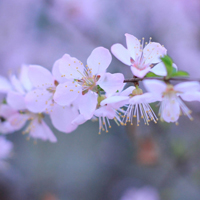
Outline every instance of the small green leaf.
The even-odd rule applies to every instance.
[[[174,73],[170,76],[173,77],[188,77],[189,75],[187,72],[183,71],[178,71]]]
[[[170,78],[172,73],[173,73],[174,69],[172,65],[173,63],[172,59],[168,56],[167,55],[163,57],[161,57],[161,59],[165,66],[167,71],[167,78]]]
[[[162,77],[160,76],[159,76],[153,73],[154,72],[151,72],[147,73],[145,77]]]

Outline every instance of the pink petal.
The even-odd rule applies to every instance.
[[[57,140],[54,134],[51,130],[46,124],[43,120],[40,123],[36,117],[36,119],[32,121],[32,127],[30,131],[30,136],[37,139],[41,139],[45,141],[48,140],[51,142],[57,142]]]
[[[12,87],[8,80],[2,76],[0,76],[0,92],[4,92],[2,93],[7,92],[13,89],[12,88]]]
[[[84,123],[88,120],[81,114],[79,114],[72,122],[72,124],[79,125]]]
[[[24,95],[17,92],[10,91],[8,94],[6,99],[8,104],[14,109],[19,110],[27,109],[26,108],[25,99]]]
[[[186,101],[200,101],[200,92],[186,92],[188,93],[180,94],[180,96],[181,98]]]
[[[54,85],[54,79],[51,73],[45,68],[41,66],[37,65],[31,65],[29,66],[29,70],[28,72],[29,78],[34,87],[40,88],[44,88],[53,87]]]
[[[150,93],[145,93],[141,95],[137,95],[135,96],[130,98],[129,103],[132,104],[147,103],[151,103],[157,101],[157,100],[154,94]]]
[[[63,83],[66,82],[66,78],[62,76],[62,75],[59,68],[60,64],[60,60],[63,58],[60,59],[56,61],[55,62],[52,69],[52,74],[55,80],[59,82],[59,83]]]
[[[58,60],[59,69],[62,76],[67,79],[81,79],[84,75],[83,76],[84,70],[84,66],[82,62],[75,58],[70,56],[71,55],[65,54],[62,58]]]
[[[161,57],[165,55],[166,55],[167,50],[158,43],[152,42],[148,44],[143,50],[143,55],[145,59],[145,64],[158,63],[161,61],[160,58]]]
[[[51,120],[54,127],[60,131],[67,133],[69,133],[73,131],[77,128],[77,125],[73,124],[72,123],[72,122],[79,114],[78,110],[71,106],[67,106],[63,107],[64,106],[59,106],[58,104],[54,104],[53,109],[53,110],[50,114]]]
[[[162,102],[161,106],[163,106],[161,114],[161,119],[162,119],[167,122],[176,122],[178,119],[180,115],[180,108],[179,104],[175,99],[173,102],[173,99],[170,99],[170,101],[165,100],[168,102],[165,103]],[[164,107],[163,105],[164,104]]]
[[[15,130],[20,130],[25,124],[29,118],[29,116],[25,114],[24,114],[17,113],[13,115],[7,119]]]
[[[98,108],[100,109],[95,110],[94,115],[98,117],[109,117],[107,118],[112,119],[116,116],[116,112],[115,109],[111,108],[113,107],[108,106],[104,106],[102,107]]]
[[[112,74],[110,73],[106,73],[97,83],[106,93],[107,96],[109,96],[113,94],[118,91],[122,91],[120,90],[123,88],[124,82],[123,84],[124,78],[123,74],[119,73]]]
[[[114,107],[112,108],[118,109],[126,104],[128,104],[129,97],[127,96],[112,96],[105,99],[106,100],[101,101],[100,105],[101,103],[101,107],[102,106],[108,105]]]
[[[95,93],[91,91],[89,91],[84,95],[82,95],[82,98],[81,96],[79,106],[80,114],[82,114],[86,119],[90,119],[92,117],[97,105],[97,101],[98,95]]]
[[[130,54],[133,59],[133,60],[137,60],[135,59],[140,56],[141,52],[140,54],[140,43],[138,39],[132,35],[126,33],[125,36],[126,36],[126,40],[127,48],[130,53]]]
[[[19,79],[21,83],[21,84],[23,87],[27,92],[32,90],[32,84],[28,76],[28,74],[29,66],[27,65],[22,65],[20,72]]]
[[[131,56],[129,52],[125,47],[120,44],[116,43],[118,44],[114,44],[111,48],[111,51],[114,56],[126,65],[130,66],[131,64],[131,60],[130,62]]]
[[[131,66],[130,68],[134,76],[141,78],[142,78],[152,69],[150,67],[146,67],[146,68],[142,70],[138,69],[135,67]]]
[[[14,75],[13,74],[10,78],[12,85],[16,92],[17,91],[18,93],[25,94],[25,91],[21,83],[18,78]]]
[[[166,68],[164,64],[161,62],[159,63],[153,67],[150,71],[157,75],[162,76],[166,76],[167,74]]]
[[[1,104],[0,107],[0,116],[5,117],[3,118],[7,118],[17,113],[17,110],[13,109],[13,108],[6,104]]]
[[[122,91],[119,95],[122,96],[126,96],[130,95],[135,88],[134,86],[131,86]]]
[[[108,49],[107,49],[103,47],[98,47],[94,49],[90,55],[87,60],[87,62],[89,69],[91,69],[92,74],[95,75],[105,73],[106,70],[110,64],[112,59],[112,57]]]
[[[62,106],[70,105],[75,100],[82,95],[82,87],[79,85],[71,81],[69,81],[58,85],[55,92],[54,97],[55,102]]]
[[[53,94],[47,91],[48,90],[37,89],[35,90],[34,90],[28,93],[27,94],[25,98],[26,105],[28,110],[35,113],[39,113],[44,111],[47,107],[49,102],[51,102],[52,96]]]
[[[162,96],[162,93],[166,90],[167,86],[164,82],[157,80],[144,80],[143,83],[147,91],[152,93],[156,95]]]
[[[191,92],[196,91],[200,89],[200,85],[199,82],[195,81],[192,81],[188,82],[183,82],[178,84],[174,86],[174,90],[182,92]]]

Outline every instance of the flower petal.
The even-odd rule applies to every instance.
[[[200,89],[200,85],[199,82],[195,81],[191,81],[189,82],[183,82],[178,84],[174,86],[174,90],[176,91],[183,92],[192,92],[196,91]]]
[[[84,66],[82,62],[75,58],[70,56],[71,55],[65,54],[62,58],[58,60],[59,68],[61,75],[67,79],[81,79],[84,75]]]
[[[143,55],[145,59],[145,64],[159,63],[161,61],[160,58],[161,56],[166,55],[167,50],[162,46],[159,43],[153,42],[149,43],[143,50]]]
[[[137,60],[135,59],[140,56],[141,52],[140,54],[140,43],[138,39],[132,35],[127,33],[124,35],[126,36],[126,40],[127,48],[130,53],[131,56],[133,60]]]
[[[69,133],[75,130],[78,126],[79,125],[72,124],[72,122],[79,114],[78,110],[71,106],[67,106],[63,107],[64,106],[59,106],[58,104],[54,104],[53,109],[53,110],[50,114],[50,116],[52,123],[56,129],[65,133]]]
[[[91,91],[88,91],[86,94],[81,96],[79,106],[80,114],[82,114],[86,119],[90,119],[92,117],[97,105],[97,99],[98,95],[95,93]]]
[[[13,108],[17,110],[21,110],[26,109],[25,99],[24,95],[17,92],[12,91],[11,90],[8,94],[6,99],[8,104]]]
[[[159,63],[153,67],[150,71],[157,75],[162,76],[166,76],[167,74],[166,68],[164,64],[164,63],[161,62]]]
[[[13,87],[18,93],[25,94],[25,91],[21,83],[18,78],[14,75],[13,74],[10,78],[11,82]]]
[[[48,140],[51,142],[57,142],[57,140],[54,134],[51,130],[43,120],[40,123],[37,118],[32,121],[32,126],[30,127],[32,127],[30,131],[30,136],[37,139],[41,139],[45,141]]]
[[[81,114],[79,114],[72,122],[72,124],[79,125],[84,123],[88,120]]]
[[[126,65],[130,66],[131,64],[131,56],[128,50],[122,45],[118,43],[116,44],[115,44],[111,47],[111,51],[114,56]]]
[[[63,74],[61,74],[59,66],[60,66],[60,60],[63,58],[60,59],[56,61],[55,62],[52,69],[52,74],[55,80],[59,82],[59,83],[63,83],[66,82],[66,78],[61,75]]]
[[[31,82],[28,76],[28,74],[29,66],[27,65],[22,65],[20,72],[19,79],[23,87],[27,92],[32,90],[32,86],[33,87]]]
[[[6,118],[6,119],[11,116],[17,113],[17,111],[10,106],[6,104],[1,104],[0,107],[0,116]]]
[[[39,113],[45,111],[45,110],[47,107],[50,100],[51,103],[52,93],[48,92],[47,90],[37,89],[35,90],[34,90],[28,93],[27,94],[25,98],[26,105],[28,110],[35,113]]]
[[[180,107],[178,101],[175,99],[170,99],[170,102],[167,98],[167,100],[162,102],[161,105],[161,119],[162,119],[167,122],[169,123],[170,122],[176,122],[178,119],[180,115]]]
[[[118,109],[124,105],[128,103],[129,97],[127,96],[112,96],[105,99],[106,100],[101,101],[100,105],[103,106],[107,105],[111,106],[116,109]]]
[[[200,92],[186,92],[188,93],[180,94],[180,96],[181,98],[186,101],[200,101]]]
[[[98,47],[94,49],[90,55],[87,60],[87,62],[89,69],[91,69],[92,74],[95,75],[105,73],[106,70],[110,64],[112,59],[112,57],[108,49],[107,49],[103,47]]]
[[[166,90],[167,86],[164,82],[157,80],[144,80],[143,83],[147,91],[153,93],[153,94],[161,96],[164,91]]]
[[[109,117],[107,118],[112,119],[116,116],[116,112],[115,109],[111,108],[113,107],[108,106],[104,106],[102,107],[98,108],[100,109],[95,110],[94,115],[98,117]]]
[[[106,92],[106,96],[110,96],[116,92],[118,91],[116,90],[120,91],[123,87],[124,83],[123,84],[124,78],[123,74],[119,73],[111,74],[112,73],[107,73],[96,83]]]
[[[147,103],[151,103],[157,101],[157,99],[156,99],[154,94],[150,93],[145,93],[141,95],[137,95],[131,98],[130,97],[129,103],[132,104]]]
[[[71,81],[69,81],[58,85],[55,92],[54,97],[55,102],[62,106],[70,105],[75,100],[81,95],[82,95],[82,87]]]
[[[12,86],[7,79],[2,76],[0,76],[0,92],[4,92],[2,93],[6,92],[5,93],[11,90],[12,90]]]
[[[135,88],[134,86],[131,86],[122,91],[119,95],[122,96],[126,96],[130,95]]]
[[[25,114],[23,114],[17,113],[13,115],[7,119],[10,123],[11,125],[15,130],[16,132],[16,130],[20,130],[25,124],[26,122],[29,118],[29,116]]]
[[[137,67],[131,66],[130,68],[134,76],[141,78],[142,78],[152,69],[150,67],[146,67],[146,68],[142,70],[135,68]]]
[[[30,64],[28,73],[31,83],[32,83],[34,87],[41,88],[46,88],[54,86],[54,79],[51,73],[45,68],[41,66],[37,65],[31,65]]]

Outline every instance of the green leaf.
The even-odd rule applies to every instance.
[[[174,73],[170,76],[173,77],[188,77],[189,75],[187,72],[183,71],[178,71]]]
[[[160,76],[159,76],[153,73],[154,72],[151,72],[147,73],[145,77],[162,77]]]
[[[173,73],[174,69],[172,65],[173,63],[172,59],[168,56],[167,55],[163,57],[161,57],[161,59],[165,66],[167,71],[167,78],[170,78],[172,73]]]

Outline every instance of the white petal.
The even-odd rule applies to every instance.
[[[97,84],[106,92],[106,96],[110,96],[116,92],[118,91],[116,90],[120,91],[123,87],[124,83],[123,84],[124,78],[123,74],[119,73],[111,74],[112,73],[107,73],[101,78],[100,79]]]
[[[37,139],[41,139],[45,141],[48,140],[51,142],[57,142],[57,140],[54,134],[51,130],[46,124],[43,120],[40,123],[36,117],[36,119],[32,121],[32,127],[30,131],[30,136]]]
[[[134,76],[141,78],[142,78],[152,69],[149,67],[144,68],[146,69],[140,70],[135,67],[131,66],[130,68]]]
[[[94,49],[90,55],[87,60],[87,62],[89,69],[92,69],[92,74],[95,75],[105,73],[106,70],[110,64],[112,59],[112,57],[108,49],[107,49],[103,47],[98,47]]]
[[[6,99],[8,104],[13,108],[17,110],[21,110],[26,109],[25,99],[24,95],[17,92],[10,91],[8,94]]]
[[[128,103],[129,97],[127,96],[112,96],[105,99],[106,100],[101,101],[100,105],[102,106],[107,105],[109,105],[116,109],[118,109]]]
[[[25,91],[21,83],[18,78],[14,75],[13,74],[10,78],[12,85],[15,90],[16,91],[22,94],[25,94]]]
[[[52,123],[54,126],[54,127],[60,131],[67,133],[69,133],[73,131],[77,128],[77,125],[73,124],[72,123],[72,122],[79,114],[78,110],[72,107],[73,106],[68,106],[62,107],[64,106],[59,106],[58,104],[54,104],[53,109],[53,110],[50,114],[50,116]]]
[[[39,113],[45,111],[45,110],[47,107],[49,102],[51,102],[52,96],[53,94],[47,91],[48,90],[37,89],[35,90],[34,90],[28,93],[27,94],[25,98],[26,105],[28,110],[35,113]]]
[[[88,120],[81,114],[79,114],[72,122],[72,124],[79,125],[80,125],[86,122]]]
[[[152,93],[156,95],[162,95],[162,93],[166,90],[167,86],[164,82],[157,80],[144,80],[143,83],[147,91]]]
[[[19,130],[24,126],[26,122],[29,118],[29,116],[25,114],[23,114],[17,113],[13,115],[7,119],[15,130]]]
[[[174,99],[170,99],[170,101],[165,100],[168,102],[165,103],[162,102],[161,106],[163,106],[161,114],[161,119],[162,119],[167,122],[176,122],[178,119],[180,115],[180,107],[178,102]],[[164,104],[164,107],[163,105]]]
[[[71,81],[69,81],[58,85],[55,92],[54,97],[55,102],[62,106],[70,105],[75,100],[80,96],[82,95],[82,87]]]
[[[112,119],[116,116],[116,112],[113,108],[112,110],[112,107],[107,106],[104,106],[102,107],[98,108],[100,109],[95,110],[94,115],[98,117],[109,117],[107,118]]]
[[[140,43],[138,39],[132,35],[126,33],[125,36],[126,36],[126,40],[127,48],[130,53],[130,54],[133,59],[133,60],[137,60],[135,59],[140,56],[141,52],[140,54]]]
[[[181,98],[186,101],[200,101],[200,92],[186,92],[188,93],[180,94],[180,96]]]
[[[43,88],[53,87],[54,85],[54,79],[51,73],[45,68],[41,66],[37,65],[31,65],[30,64],[28,73],[31,83],[32,83],[34,87]]]
[[[17,111],[8,105],[6,104],[1,104],[0,107],[0,116],[5,117],[3,118],[7,118],[17,113]]]
[[[130,66],[131,64],[131,56],[129,52],[125,47],[120,44],[115,44],[111,47],[111,51],[114,56],[126,65]]]
[[[27,92],[32,90],[32,84],[29,78],[28,74],[29,66],[27,65],[22,65],[20,72],[19,79],[23,87]]]
[[[145,59],[145,64],[150,63],[148,64],[155,63],[159,63],[161,61],[160,58],[161,56],[166,55],[167,50],[158,43],[152,42],[150,43],[145,47],[143,51],[143,55]]]
[[[0,92],[4,92],[2,93],[7,92],[13,89],[12,88],[12,87],[8,80],[2,76],[0,76]]]
[[[159,63],[153,67],[150,71],[157,75],[162,76],[166,76],[167,74],[166,68],[164,64],[161,62]]]
[[[135,88],[135,86],[131,86],[122,91],[119,95],[122,96],[126,96],[130,95]]]
[[[82,62],[75,58],[70,56],[71,55],[66,54],[60,59],[59,60],[59,68],[61,75],[62,76],[63,76],[67,79],[80,79],[84,76],[83,74],[84,70],[84,66]]]
[[[199,82],[195,81],[189,81],[191,82],[186,82],[180,83],[174,86],[174,90],[182,92],[191,92],[196,91],[200,89],[200,85]]]
[[[129,103],[131,104],[146,103],[151,103],[157,101],[157,100],[154,94],[150,93],[145,93],[141,95],[137,95],[131,98],[130,97]]]
[[[95,93],[91,91],[89,91],[84,95],[82,95],[81,99],[80,97],[80,102],[79,106],[80,114],[82,114],[86,119],[90,119],[92,117],[97,105],[97,99],[98,95]]]
[[[66,82],[66,78],[62,76],[62,75],[59,68],[60,64],[60,60],[63,58],[60,59],[56,61],[55,62],[52,69],[52,74],[55,80],[59,82],[59,83],[63,83]]]

